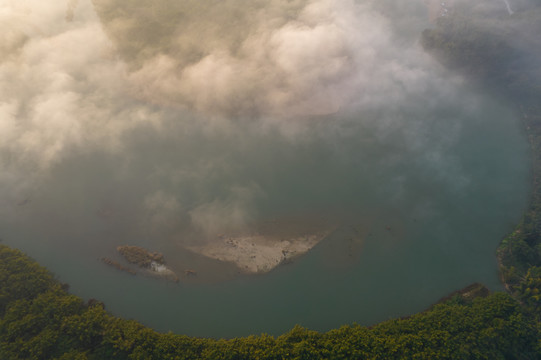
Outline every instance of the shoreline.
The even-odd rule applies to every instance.
[[[541,165],[541,107],[538,100],[541,93],[539,82],[540,73],[538,67],[527,66],[518,68],[513,63],[520,57],[539,61],[539,55],[529,49],[539,48],[540,40],[532,38],[524,39],[525,44],[517,44],[514,34],[503,34],[495,31],[495,26],[486,24],[482,27],[473,26],[478,17],[483,17],[483,12],[473,13],[464,8],[461,13],[450,19],[447,23],[438,22],[435,29],[423,31],[422,40],[423,48],[447,68],[468,75],[470,83],[478,83],[497,99],[504,101],[514,108],[530,148],[531,164],[531,174],[528,203],[513,229],[501,238],[495,254],[497,260],[501,282],[509,294],[519,301],[534,314],[539,314],[539,299],[536,294],[540,292],[541,242]],[[537,33],[541,28],[538,21],[541,16],[541,8],[533,7],[500,19],[501,24],[520,30],[528,31],[523,19],[529,20],[529,24],[537,24]],[[510,58],[501,54],[502,48],[516,53]],[[454,25],[458,22],[469,25],[459,31]],[[477,61],[469,62],[473,57]]]

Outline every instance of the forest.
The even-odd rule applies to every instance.
[[[538,357],[539,324],[517,300],[504,293],[470,297],[465,294],[457,294],[427,311],[407,318],[387,321],[369,328],[357,325],[349,325],[324,333],[309,330],[298,326],[278,337],[263,335],[220,340],[158,333],[134,321],[114,317],[105,310],[104,304],[96,300],[85,301],[67,292],[67,285],[59,283],[48,271],[19,251],[2,245],[0,251],[0,353],[3,359],[402,359],[406,358],[433,359],[534,359]]]
[[[135,321],[118,318],[108,313],[104,304],[94,298],[86,302],[68,292],[70,286],[61,283],[48,271],[20,251],[0,244],[0,359],[541,359],[541,103],[540,40],[535,37],[524,37],[520,34],[541,34],[541,5],[492,21],[478,21],[483,14],[458,7],[452,15],[440,18],[434,28],[423,32],[420,42],[427,51],[452,70],[465,74],[475,85],[492,91],[493,95],[511,103],[522,120],[532,151],[532,186],[530,203],[522,219],[513,232],[503,239],[497,253],[503,282],[509,292],[488,294],[484,290],[473,296],[467,292],[457,293],[423,312],[406,318],[389,320],[370,327],[351,324],[323,333],[309,330],[298,326],[278,337],[263,334],[243,338],[225,339],[198,338],[168,333],[159,333]]]

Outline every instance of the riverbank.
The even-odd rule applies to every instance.
[[[531,186],[531,194],[529,204],[521,220],[512,232],[503,239],[497,251],[497,256],[501,274],[501,279],[506,289],[518,299],[533,313],[541,318],[541,237],[541,106],[539,102],[541,95],[541,70],[539,70],[540,55],[534,50],[541,48],[541,42],[538,37],[531,37],[527,35],[541,33],[541,7],[533,6],[494,22],[489,22],[483,14],[464,11],[437,24],[436,29],[423,31],[422,42],[423,46],[447,67],[467,75],[469,80],[488,90],[503,101],[511,104],[516,110],[517,115],[523,125],[531,150],[532,165]],[[501,28],[513,29],[502,33]]]
[[[476,358],[480,353],[489,358],[537,358],[539,354],[537,347],[538,336],[533,319],[523,316],[519,305],[506,294],[495,294],[472,301],[451,301],[436,306],[432,309],[405,319],[390,320],[368,328],[357,325],[345,325],[337,329],[321,333],[297,326],[277,337],[263,335],[229,339],[196,338],[170,333],[159,333],[136,322],[115,317],[106,311],[103,303],[92,299],[87,302],[67,292],[52,274],[19,251],[0,245],[0,278],[5,279],[0,290],[0,322],[5,331],[0,331],[0,348],[4,357],[11,359],[33,358],[84,359],[122,359],[135,358],[158,359],[224,359],[234,355],[241,359],[302,358],[316,359],[341,358]]]

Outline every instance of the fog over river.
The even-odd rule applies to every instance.
[[[529,196],[530,153],[518,116],[505,104],[468,85],[468,81],[446,70],[423,51],[418,40],[423,29],[431,26],[425,1],[315,0],[194,1],[152,0],[71,0],[67,1],[3,0],[0,4],[0,236],[5,244],[21,249],[47,267],[78,296],[103,300],[109,311],[161,330],[200,336],[237,336],[265,332],[277,335],[297,324],[322,331],[348,323],[368,324],[422,310],[450,292],[477,281],[500,290],[495,252],[499,242],[519,219]],[[266,274],[247,275],[233,265],[210,259],[185,249],[218,240],[223,235],[261,231],[285,238],[293,234],[323,231],[330,234],[307,254]],[[169,267],[182,275],[179,284],[120,272],[98,260],[114,256],[116,245],[138,245],[163,253]],[[184,269],[195,269],[197,276],[183,276]]]

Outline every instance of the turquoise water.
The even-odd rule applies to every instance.
[[[226,337],[263,333],[279,334],[297,324],[322,331],[352,322],[368,325],[390,318],[420,311],[450,292],[474,282],[482,282],[494,290],[500,290],[495,253],[498,243],[519,219],[528,196],[529,152],[519,122],[510,110],[486,98],[475,111],[453,119],[442,114],[429,121],[423,141],[431,143],[418,148],[400,132],[379,142],[367,141],[372,135],[358,129],[341,137],[340,145],[316,134],[299,148],[298,144],[284,142],[275,148],[278,139],[266,134],[252,140],[257,143],[258,155],[244,153],[233,145],[232,139],[222,138],[222,145],[215,141],[219,154],[229,149],[231,156],[239,158],[239,177],[245,179],[256,162],[267,161],[251,178],[269,195],[255,204],[261,218],[287,212],[318,211],[339,220],[335,231],[308,254],[265,275],[247,276],[211,281],[186,281],[176,284],[121,273],[99,262],[98,258],[112,254],[116,245],[125,243],[138,244],[164,252],[167,260],[175,262],[169,244],[172,234],[145,232],[135,205],[150,185],[130,177],[142,164],[135,161],[128,166],[127,177],[110,178],[115,160],[77,155],[57,168],[55,175],[42,184],[43,192],[35,194],[29,204],[19,207],[17,220],[2,224],[4,242],[22,249],[53,271],[60,280],[70,284],[72,292],[85,298],[96,298],[106,303],[107,309],[117,315],[138,320],[158,330],[201,336]],[[115,218],[104,220],[95,214],[103,200],[114,204]],[[458,122],[461,128],[449,139],[450,131]],[[147,139],[149,147],[154,139]]]
[[[230,337],[264,333],[278,335],[297,324],[321,331],[356,322],[365,325],[421,311],[447,294],[477,281],[501,291],[495,254],[499,242],[516,224],[526,206],[530,188],[530,150],[517,115],[504,103],[490,98],[431,61],[416,44],[420,33],[428,24],[423,1],[401,2],[391,0],[368,4],[390,19],[387,25],[376,22],[378,29],[388,31],[390,39],[374,37],[394,47],[382,50],[375,43],[372,50],[394,74],[377,73],[385,79],[369,79],[366,86],[361,82],[347,105],[328,115],[271,119],[251,115],[217,117],[122,94],[113,96],[107,116],[123,125],[141,113],[158,120],[159,126],[143,125],[130,127],[115,138],[119,146],[69,146],[46,170],[33,168],[5,149],[1,156],[13,178],[24,174],[14,188],[0,188],[0,199],[12,199],[9,204],[1,204],[0,236],[7,245],[22,249],[56,274],[59,280],[70,284],[73,294],[103,301],[113,314],[137,320],[158,330],[207,337]],[[186,245],[228,230],[260,223],[283,224],[300,217],[309,227],[325,226],[333,232],[308,254],[263,275],[238,275],[234,267],[202,259],[181,249]],[[183,277],[179,284],[121,273],[99,261],[100,257],[115,257],[115,247],[122,244],[139,245],[164,253],[168,264],[178,272],[194,266],[200,275],[195,279]],[[207,227],[197,230],[197,219]]]

